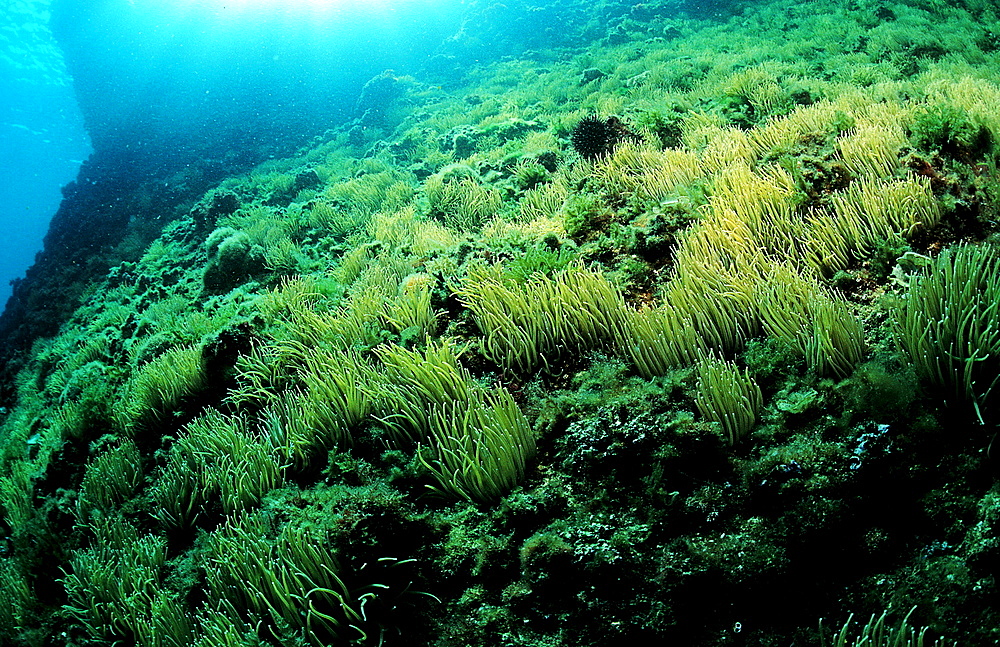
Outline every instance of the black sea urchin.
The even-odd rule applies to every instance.
[[[590,115],[581,120],[574,129],[572,136],[572,143],[575,150],[586,159],[595,159],[603,156],[614,150],[618,143],[628,138],[637,139],[637,135],[629,130],[621,120],[613,116],[603,120],[595,115]]]
[[[609,129],[605,121],[596,116],[592,115],[586,117],[579,122],[572,133],[572,143],[575,150],[583,157],[587,159],[595,159],[605,154],[610,150],[609,141]]]

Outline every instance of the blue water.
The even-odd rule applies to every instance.
[[[437,48],[462,27],[464,0],[172,0],[4,0],[9,8],[0,14],[0,139],[0,229],[4,233],[0,267],[0,306],[10,297],[9,281],[22,276],[34,258],[62,197],[60,189],[76,177],[81,162],[93,153],[99,174],[82,174],[79,182],[109,185],[96,208],[116,209],[112,186],[163,178],[163,188],[187,166],[215,167],[220,175],[287,151],[296,142],[356,118],[357,101],[365,82],[387,69],[407,75],[430,63]],[[147,205],[133,209],[128,218],[162,219],[155,194]]]
[[[48,0],[8,0],[9,6],[0,15],[0,124],[0,227],[2,246],[0,257],[0,308],[10,296],[10,281],[23,275],[39,249],[50,220],[61,199],[60,187],[75,177],[81,161],[90,154],[91,148],[60,51],[49,28]]]

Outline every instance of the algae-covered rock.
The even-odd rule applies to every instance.
[[[203,282],[206,292],[220,292],[229,290],[244,282],[256,273],[265,270],[263,249],[252,244],[247,234],[225,226],[212,232],[205,243],[208,261],[204,271]]]
[[[164,193],[136,188],[128,246],[134,258],[86,287],[79,309],[25,353],[24,371],[4,387],[0,413],[0,600],[0,642],[18,647],[54,644],[219,645],[514,645],[556,647],[657,644],[709,647],[816,645],[818,618],[885,616],[971,646],[997,642],[998,495],[991,461],[996,418],[995,249],[983,243],[1000,232],[995,152],[1000,110],[989,24],[972,6],[865,8],[791,2],[744,6],[731,22],[710,2],[694,16],[668,0],[629,4],[559,0],[545,5],[474,3],[464,30],[419,74],[460,70],[437,86],[386,73],[371,80],[354,121],[331,126],[288,159],[275,158],[171,208],[179,220],[153,233]],[[946,63],[938,61],[932,32],[912,35],[930,16],[954,34]],[[538,47],[497,61],[491,37]],[[475,28],[488,17],[507,19],[506,30]],[[841,637],[875,630],[845,625]]]

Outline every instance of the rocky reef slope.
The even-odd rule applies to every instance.
[[[1000,413],[1000,261],[998,251],[1000,88],[993,14],[979,5],[793,3],[746,6],[735,18],[671,15],[656,3],[633,6],[590,44],[543,49],[469,70],[456,87],[390,74],[397,98],[380,123],[340,129],[292,156],[216,183],[156,234],[135,218],[125,238],[143,251],[84,286],[75,311],[54,335],[38,337],[18,374],[0,426],[0,598],[0,634],[9,645],[594,645],[651,640],[687,645],[818,645],[848,620],[839,645],[867,637],[889,646],[880,626],[899,627],[905,640],[980,645],[996,643],[999,500],[991,451]]]

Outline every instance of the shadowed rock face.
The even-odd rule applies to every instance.
[[[363,28],[338,15],[322,25],[288,13],[270,12],[247,22],[208,3],[163,3],[116,0],[53,0],[51,27],[63,52],[94,151],[74,181],[64,188],[64,199],[51,223],[44,246],[0,316],[0,384],[18,368],[10,360],[30,348],[35,337],[52,335],[76,306],[78,296],[89,281],[123,259],[115,251],[130,221],[142,219],[159,225],[143,228],[153,232],[179,215],[212,184],[270,158],[286,156],[313,136],[343,126],[352,116],[364,83],[388,67],[410,74],[420,59],[457,28],[457,9],[410,15],[395,28],[362,15]]]
[[[122,0],[53,0],[53,29],[64,51],[95,149],[114,147],[147,158],[170,150],[181,164],[184,156],[213,150],[223,141],[245,150],[261,149],[260,160],[289,142],[323,131],[350,118],[364,83],[388,67],[411,75],[429,51],[456,29],[458,3],[444,2],[444,10],[402,4],[391,19],[359,8],[348,13],[297,11],[295,3],[277,3],[273,9],[237,9],[224,2],[173,3],[129,2]]]

